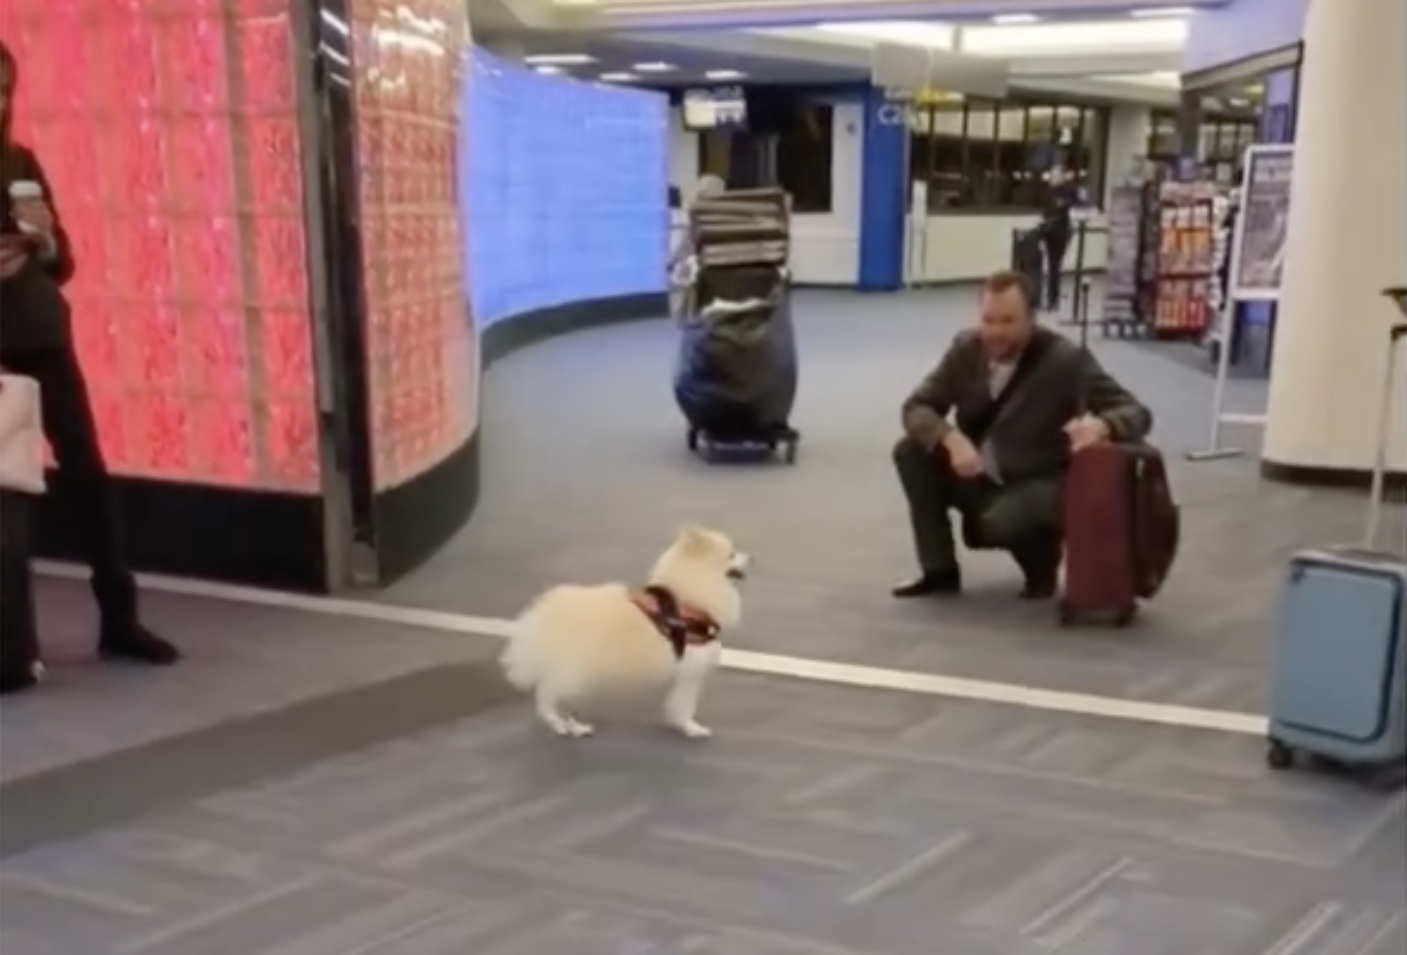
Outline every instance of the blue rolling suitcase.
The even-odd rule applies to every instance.
[[[1394,363],[1390,361],[1383,405],[1383,440],[1375,470],[1368,521],[1361,546],[1299,552],[1291,560],[1280,603],[1267,761],[1275,769],[1291,766],[1298,751],[1345,766],[1369,768],[1394,763],[1407,757],[1407,564],[1403,556],[1376,548],[1385,480],[1385,444],[1394,379]],[[1407,323],[1392,328],[1393,351],[1407,332]]]

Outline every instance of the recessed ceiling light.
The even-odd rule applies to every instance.
[[[991,17],[991,22],[998,25],[1024,25],[1037,23],[1041,20],[1037,15],[1028,13],[1018,13],[1014,14],[999,14]]]
[[[544,75],[558,75],[564,73],[564,69],[558,66],[543,64],[545,65],[538,65],[533,68],[537,73]]]
[[[1174,6],[1172,7],[1150,8],[1143,8],[1130,11],[1130,16],[1137,18],[1171,18],[1192,16],[1195,12],[1194,8],[1185,6]]]
[[[711,70],[704,73],[706,79],[719,81],[738,80],[745,78],[746,74],[741,71],[729,69],[723,69],[719,70]]]
[[[943,50],[954,49],[957,29],[949,24],[920,21],[896,21],[853,21],[815,24],[814,29],[824,32],[853,37],[861,37],[913,47]]]
[[[632,70],[639,73],[666,73],[675,71],[678,68],[669,63],[660,61],[653,61],[634,64]]]
[[[587,54],[581,53],[568,53],[564,54],[542,54],[526,56],[523,61],[531,65],[553,65],[564,66],[589,64],[596,62],[595,58]]]
[[[633,73],[627,72],[607,72],[599,75],[598,80],[605,82],[629,82],[633,81],[637,78]]]

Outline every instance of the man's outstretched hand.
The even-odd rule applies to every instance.
[[[1071,444],[1071,451],[1076,452],[1092,446],[1108,442],[1111,438],[1111,430],[1107,422],[1096,416],[1087,413],[1069,421],[1064,428]]]

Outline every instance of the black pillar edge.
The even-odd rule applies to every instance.
[[[1260,465],[1261,477],[1279,483],[1314,487],[1365,490],[1371,488],[1372,472],[1366,469],[1336,468],[1282,463],[1263,459]],[[1407,472],[1395,471],[1386,474],[1385,487],[1389,493],[1407,493]]]

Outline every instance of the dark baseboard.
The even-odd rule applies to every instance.
[[[307,592],[325,592],[324,519],[321,497],[190,484],[117,476],[111,479],[131,565],[142,571]],[[51,471],[48,494],[36,499],[35,554],[57,560],[84,560],[78,513],[71,492],[60,475]]]
[[[501,318],[480,331],[480,350],[482,366],[486,369],[496,361],[518,350],[553,337],[589,328],[629,321],[665,317],[669,311],[668,292],[652,292],[578,301]]]
[[[477,430],[461,447],[429,470],[397,487],[377,493],[375,500],[377,536],[378,584],[386,587],[416,568],[433,554],[469,520],[478,501],[480,486],[480,438]]]
[[[1366,490],[1371,487],[1372,476],[1370,471],[1361,469],[1333,468],[1285,464],[1263,459],[1260,465],[1261,477],[1280,483],[1329,488]],[[1385,483],[1388,492],[1407,492],[1407,472],[1388,472]]]

